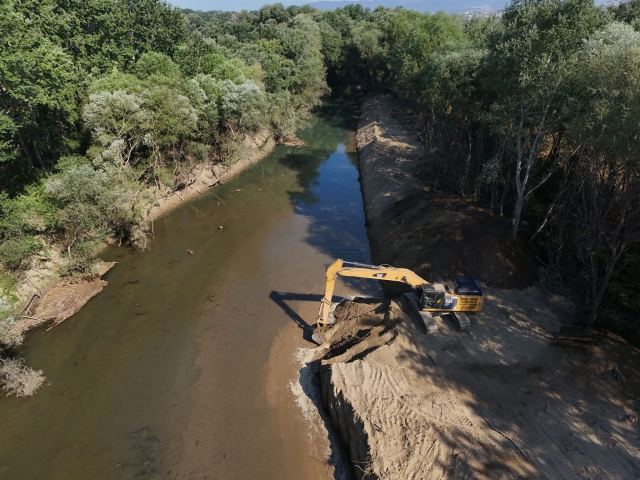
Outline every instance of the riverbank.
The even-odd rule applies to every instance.
[[[351,302],[336,310],[337,326],[327,350],[318,351],[323,403],[350,459],[355,478],[433,479],[459,477],[504,478],[631,478],[640,470],[640,456],[636,446],[640,384],[640,352],[614,336],[571,328],[575,308],[566,298],[543,291],[536,282],[535,267],[524,245],[509,240],[509,223],[450,195],[428,191],[421,180],[422,147],[418,137],[404,121],[404,113],[390,97],[374,97],[364,102],[357,138],[361,181],[374,262],[410,268],[426,278],[437,280],[468,273],[484,283],[486,298],[485,311],[472,317],[470,330],[461,333],[449,320],[437,319],[438,332],[429,336],[420,322],[404,313],[403,303]]]
[[[54,327],[75,313],[107,285],[107,281],[101,278],[116,264],[107,264],[97,258],[93,273],[77,278],[68,278],[60,275],[66,264],[63,254],[57,246],[48,244],[43,254],[33,267],[23,273],[21,279],[15,288],[18,295],[18,314],[12,326],[11,336],[16,339],[13,346],[18,346],[28,331],[41,325],[51,323]],[[189,200],[203,194],[214,186],[225,183],[252,165],[263,159],[272,152],[277,143],[267,131],[262,131],[252,136],[247,136],[235,156],[236,160],[228,164],[208,162],[197,164],[185,180],[184,186],[177,190],[163,190],[157,187],[150,187],[142,197],[148,198],[143,208],[147,234],[153,236],[153,223],[163,215],[173,210]],[[116,242],[110,239],[104,247]]]

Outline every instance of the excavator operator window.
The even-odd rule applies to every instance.
[[[421,287],[420,304],[420,309],[430,309],[428,308],[437,309],[444,308],[446,292],[442,289],[437,289],[432,285],[424,285]]]

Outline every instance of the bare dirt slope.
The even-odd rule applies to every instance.
[[[385,343],[376,332],[360,341],[350,341],[347,349],[341,348],[344,338],[336,342],[323,361],[325,367],[322,379],[324,396],[333,423],[347,445],[357,478],[431,479],[450,478],[640,478],[640,462],[637,400],[640,354],[617,339],[591,335],[570,337],[558,335],[569,306],[561,298],[548,299],[537,289],[491,292],[486,311],[474,317],[470,331],[461,333],[448,320],[439,321],[439,333],[429,336],[395,304],[386,321],[395,324]],[[367,314],[345,322],[371,326],[383,320]]]
[[[502,288],[520,288],[533,284],[536,279],[535,265],[529,259],[526,246],[511,239],[509,220],[473,206],[459,197],[430,191],[423,181],[424,150],[403,108],[389,96],[376,96],[364,102],[357,137],[360,173],[374,262],[412,268],[427,279],[450,278],[460,274],[470,275],[490,285]]]
[[[508,224],[453,198],[424,191],[414,175],[401,175],[420,167],[414,156],[421,152],[415,137],[403,130],[388,98],[380,96],[365,103],[359,136],[360,164],[368,222],[377,262],[413,267],[428,278],[431,272],[443,276],[461,271],[475,275],[487,283],[485,312],[473,316],[470,330],[460,333],[449,319],[438,319],[438,333],[429,336],[420,322],[410,315],[403,302],[344,304],[334,312],[338,322],[325,347],[318,350],[324,404],[351,460],[355,478],[426,479],[455,478],[640,478],[640,432],[637,415],[640,408],[640,352],[614,336],[567,329],[575,314],[571,302],[530,285],[535,277],[525,248],[508,240]],[[419,231],[431,239],[438,229],[442,236],[433,243],[445,248],[425,248]],[[433,229],[433,218],[444,228]],[[524,287],[515,290],[495,287]],[[462,252],[471,247],[473,255]]]

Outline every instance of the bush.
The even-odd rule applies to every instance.
[[[33,235],[45,232],[52,222],[55,215],[55,207],[47,200],[42,183],[37,183],[27,188],[26,192],[13,198],[8,198],[7,194],[0,194],[0,239],[4,239],[28,235]]]
[[[68,263],[61,272],[62,276],[72,275],[78,273],[86,273],[91,272],[95,264],[95,259],[100,251],[101,243],[97,240],[87,240],[76,243],[73,248],[69,250],[67,257]]]
[[[55,228],[65,249],[71,254],[77,248],[79,258],[83,257],[110,233],[121,241],[126,242],[131,238],[133,232],[143,220],[137,194],[140,188],[135,179],[131,170],[123,169],[107,163],[92,166],[87,159],[75,157],[61,160],[59,172],[49,177],[45,183],[46,193],[58,209]],[[80,261],[77,265],[83,265],[85,261]]]
[[[32,236],[25,236],[6,239],[0,243],[0,263],[6,270],[13,271],[28,269],[32,257],[42,249],[42,243],[36,238]]]
[[[16,347],[22,344],[24,340],[24,333],[18,328],[16,326],[14,317],[8,316],[0,312],[0,352],[3,347]]]
[[[0,359],[0,386],[9,396],[13,395],[19,397],[31,396],[41,387],[45,380],[43,373],[39,370],[35,370],[25,365],[24,359]]]
[[[0,272],[0,352],[3,347],[12,347],[20,345],[23,340],[23,334],[15,327],[15,320],[12,315],[16,301],[16,297],[14,293],[15,279],[7,272]]]

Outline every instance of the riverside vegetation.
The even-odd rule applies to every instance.
[[[452,191],[513,220],[513,237],[531,243],[553,284],[570,286],[571,294],[586,307],[584,322],[616,330],[638,343],[640,327],[637,322],[640,254],[640,170],[637,147],[640,107],[640,0],[609,8],[596,7],[591,0],[528,0],[511,2],[500,17],[467,20],[457,15],[423,14],[402,9],[364,9],[356,5],[323,13],[308,7],[267,6],[256,12],[184,12],[154,0],[46,0],[9,0],[0,6],[0,271],[0,342],[8,347],[21,343],[11,325],[22,304],[15,291],[25,272],[54,251],[62,252],[63,275],[89,272],[97,252],[107,237],[139,247],[147,243],[144,204],[149,187],[177,191],[197,163],[232,161],[234,151],[246,135],[266,130],[278,140],[286,140],[331,86],[336,91],[351,93],[391,91],[418,113],[418,124],[427,147],[424,175],[435,189]]]

